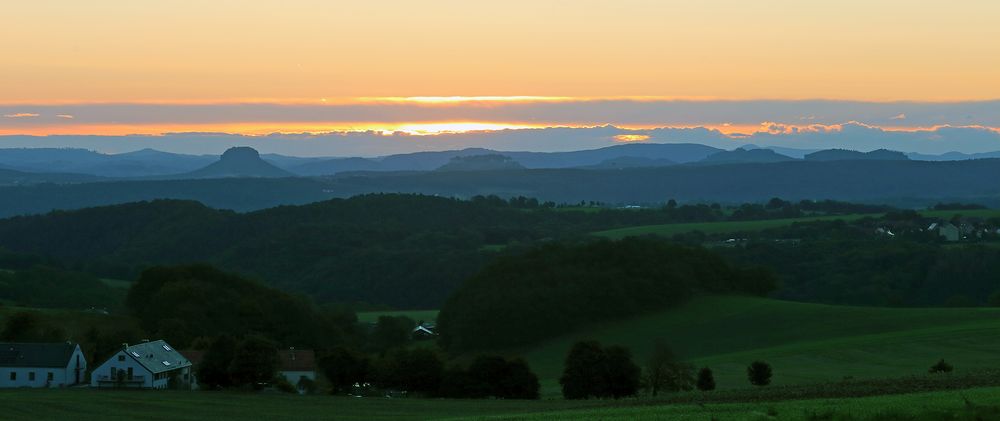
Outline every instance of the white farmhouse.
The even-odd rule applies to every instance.
[[[0,387],[4,388],[23,387],[64,387],[78,384],[83,382],[87,367],[86,360],[78,344],[66,343],[0,343]]]
[[[91,386],[96,387],[114,387],[160,389],[165,389],[169,387],[189,388],[193,380],[190,361],[162,340],[157,340],[124,347],[95,369],[91,375]]]

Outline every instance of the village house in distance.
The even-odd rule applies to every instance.
[[[105,388],[121,387],[126,388],[163,389],[170,388],[190,388],[194,380],[191,362],[183,355],[175,350],[163,340],[157,340],[124,347],[95,369],[91,375],[91,386]]]
[[[83,382],[87,371],[87,362],[78,344],[66,342],[62,343],[0,343],[0,388],[17,388],[21,387],[42,388],[50,388],[72,386]]]

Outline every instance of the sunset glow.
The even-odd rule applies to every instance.
[[[56,0],[5,4],[0,35],[11,41],[0,46],[0,135],[113,135],[209,132],[243,135],[342,133],[417,136],[526,129],[612,127],[631,132],[603,135],[609,142],[657,142],[657,128],[685,129],[740,140],[756,134],[779,136],[835,132],[850,124],[890,132],[919,132],[951,127],[1000,128],[1000,24],[1000,1],[959,0],[946,4],[916,4],[904,0],[823,2],[711,0],[706,2],[627,0],[530,1],[516,0],[495,4],[449,0],[363,2],[359,1],[253,0],[238,3],[185,0],[158,2]]]

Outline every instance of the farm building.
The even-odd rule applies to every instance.
[[[939,236],[950,242],[959,241],[961,238],[961,234],[960,229],[956,226],[950,223],[944,223],[938,227]]]
[[[83,382],[87,367],[86,360],[78,344],[65,343],[0,343],[0,387],[4,388],[23,387],[64,387],[78,384]]]
[[[437,336],[437,333],[435,332],[436,326],[434,323],[430,323],[424,322],[415,327],[410,333],[414,340],[431,338]]]
[[[279,359],[278,370],[281,375],[285,377],[288,382],[297,386],[300,391],[305,389],[304,382],[309,381],[315,382],[316,378],[316,365],[315,354],[313,350],[296,350],[294,347],[286,350],[279,350],[278,355]]]
[[[169,387],[184,388],[190,388],[194,379],[191,369],[192,365],[190,361],[164,341],[158,340],[124,347],[95,369],[91,376],[91,385],[95,387],[113,387],[159,389],[165,389]]]

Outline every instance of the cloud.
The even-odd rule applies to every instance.
[[[5,119],[6,118],[32,118],[41,116],[39,114],[31,113],[12,113],[10,114],[4,114]]]
[[[703,127],[632,130],[615,127],[521,129],[470,133],[456,133],[425,136],[363,132],[317,134],[276,134],[265,136],[248,136],[218,133],[179,133],[151,136],[0,136],[0,148],[72,147],[115,153],[151,148],[169,152],[199,154],[219,154],[231,146],[251,146],[263,152],[300,156],[362,156],[371,157],[413,152],[473,148],[486,148],[502,151],[534,151],[547,152],[592,149],[619,144],[621,139],[637,139],[630,136],[647,136],[644,143],[697,143],[725,149],[732,149],[747,144],[808,150],[840,148],[868,151],[883,148],[907,152],[938,154],[954,151],[969,153],[1000,151],[1000,131],[980,126],[945,126],[909,131],[889,130],[858,122],[847,122],[834,125],[796,127],[771,123],[743,136],[726,135],[718,130]]]
[[[429,123],[446,122],[518,123],[535,126],[597,126],[609,124],[621,127],[716,126],[727,123],[737,126],[757,125],[763,122],[833,125],[849,121],[878,122],[913,128],[949,125],[980,125],[1000,128],[1000,101],[942,102],[880,102],[813,100],[698,100],[607,98],[588,99],[524,97],[514,101],[452,98],[434,101],[344,100],[304,103],[124,103],[30,104],[35,111],[46,116],[65,115],[87,115],[87,123],[95,126],[118,125],[170,125],[174,127],[192,126],[192,130],[206,130],[205,125],[264,123],[298,123],[303,131],[314,131],[312,127],[346,127],[359,123]],[[19,114],[24,104],[0,104],[0,114]]]
[[[57,118],[66,119],[72,119],[76,118],[72,115],[66,114],[57,114],[56,116]]]

